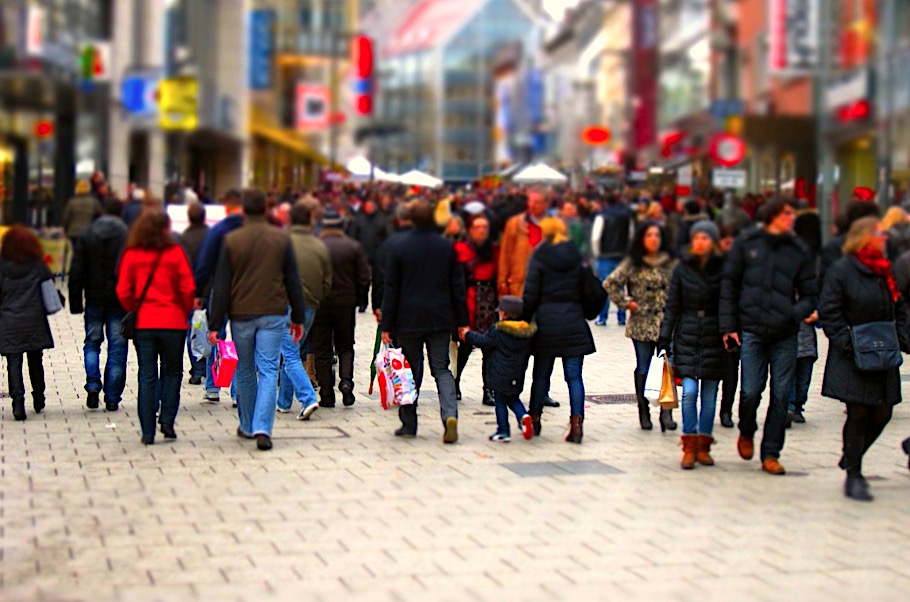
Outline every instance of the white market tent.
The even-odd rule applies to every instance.
[[[567,177],[553,168],[543,163],[539,163],[527,167],[523,169],[512,178],[513,181],[518,183],[525,182],[562,183],[567,182]]]
[[[442,185],[443,181],[430,175],[417,170],[412,170],[398,177],[398,181],[403,184],[411,186],[415,186],[431,188],[435,188]]]
[[[377,167],[373,167],[368,159],[362,156],[352,158],[346,165],[346,169],[351,173],[351,179],[358,180],[362,180],[369,179],[372,171],[373,178],[378,181],[391,182],[398,182],[399,178],[397,175],[388,173]]]

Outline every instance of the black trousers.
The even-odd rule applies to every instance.
[[[862,459],[864,455],[880,435],[892,416],[893,406],[889,404],[873,405],[854,403],[846,403],[848,415],[843,428],[843,468],[849,476],[860,476],[862,472]]]
[[[10,396],[13,400],[24,400],[25,392],[25,387],[23,375],[24,356],[27,356],[29,375],[33,397],[44,398],[46,385],[43,364],[43,350],[37,350],[24,353],[10,354],[4,355],[8,363],[7,367],[9,392]]]
[[[457,374],[456,383],[460,386],[460,382],[463,371],[466,366],[474,348],[474,347],[466,343],[462,343],[458,346],[457,361]],[[490,360],[490,355],[485,353],[481,349],[482,357],[482,373],[483,385],[486,390],[487,387],[487,376]]]
[[[734,352],[725,352],[723,358],[722,396],[720,406],[720,414],[732,414],[736,391],[738,386],[740,355],[738,350]]]
[[[356,307],[321,307],[316,313],[313,324],[313,347],[317,380],[319,384],[321,396],[332,396],[334,385],[332,371],[332,363],[333,353],[338,355],[340,386],[353,386],[354,339]]]

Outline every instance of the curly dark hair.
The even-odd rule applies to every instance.
[[[38,239],[34,233],[29,229],[23,226],[17,225],[10,228],[3,237],[0,249],[0,258],[18,263],[26,263],[35,259],[42,259],[44,255]]]
[[[665,232],[661,225],[653,221],[647,220],[640,223],[636,229],[630,245],[628,256],[635,267],[643,267],[645,263],[644,259],[646,255],[643,242],[646,234],[651,228],[657,228],[661,237],[661,246],[659,250],[662,252],[669,252],[669,246],[667,237]]]
[[[127,248],[163,249],[173,243],[169,232],[171,221],[166,213],[158,209],[146,209],[132,226],[126,244]]]

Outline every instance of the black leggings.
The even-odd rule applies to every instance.
[[[45,392],[45,374],[43,364],[43,350],[37,350],[24,353],[14,353],[3,356],[7,359],[8,384],[10,397],[14,400],[25,399],[25,387],[23,375],[23,359],[26,355],[33,397],[44,398]]]
[[[879,436],[892,417],[893,406],[886,403],[879,405],[872,405],[856,403],[846,403],[848,415],[843,430],[843,469],[851,476],[860,476],[862,472],[862,459],[864,455]]]
[[[457,361],[457,375],[456,382],[460,383],[462,373],[467,364],[474,347],[466,343],[462,343],[458,346]],[[489,361],[490,354],[483,353],[481,349],[483,354],[482,361],[482,376],[484,388],[487,388],[487,373],[489,366]]]

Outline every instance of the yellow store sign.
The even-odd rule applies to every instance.
[[[160,125],[163,130],[172,131],[186,131],[195,130],[198,125],[198,102],[199,88],[198,79],[191,77],[177,77],[161,80],[159,90]]]

